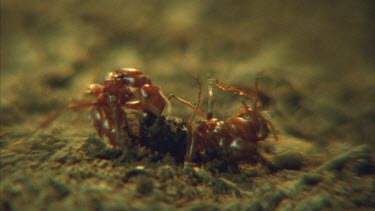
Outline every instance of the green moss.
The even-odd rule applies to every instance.
[[[203,203],[198,203],[198,204],[193,206],[188,209],[190,211],[219,211],[220,209],[219,207],[213,204],[207,203],[205,203],[201,202]]]
[[[154,183],[152,179],[144,177],[143,177],[138,180],[136,189],[139,194],[145,195],[149,194],[153,191],[154,187]]]
[[[295,209],[297,211],[303,211],[307,210],[316,211],[329,208],[329,205],[330,203],[327,196],[318,195],[306,199],[301,202],[300,203]]]
[[[325,163],[315,171],[317,172],[338,170],[342,170],[345,167],[349,168],[351,171],[358,175],[365,174],[365,173],[369,174],[373,172],[373,168],[374,168],[373,164],[371,160],[370,151],[368,147],[364,145],[362,145],[351,150],[336,157]]]
[[[237,197],[243,196],[244,194],[242,190],[235,184],[229,181],[222,178],[218,178],[220,179],[215,180],[213,187],[213,190],[212,190],[214,194],[231,194]]]
[[[302,154],[298,152],[294,152],[290,151],[291,152],[286,152],[273,156],[271,159],[275,167],[279,169],[285,169],[296,170],[300,169],[303,165],[305,158]]]
[[[309,185],[314,185],[321,181],[324,178],[321,175],[313,173],[304,173],[306,174],[302,174],[300,179],[299,182],[300,184]]]
[[[119,158],[122,154],[123,150],[119,148],[115,147],[110,147],[103,141],[97,138],[91,137],[89,137],[86,142],[83,146],[82,148],[89,156],[104,159],[114,159]]]
[[[56,192],[57,193],[57,197],[58,199],[62,199],[68,196],[71,192],[71,190],[63,183],[55,179],[51,179],[50,182],[51,185]]]

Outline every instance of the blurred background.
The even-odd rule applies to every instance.
[[[287,133],[321,144],[337,141],[374,144],[375,97],[374,48],[375,44],[374,9],[374,1],[267,1],[237,1],[219,0],[197,1],[144,0],[116,1],[21,1],[1,0],[1,124],[3,128],[22,131],[21,124],[33,125],[58,108],[65,106],[72,100],[81,99],[84,92],[92,82],[100,83],[108,72],[121,67],[136,67],[151,77],[153,83],[161,88],[164,93],[173,93],[192,102],[197,100],[198,88],[193,78],[196,74],[202,81],[203,85],[207,85],[207,75],[211,74],[224,84],[252,89],[255,75],[264,70],[260,85],[264,108],[268,111],[275,125],[281,133]],[[241,108],[243,98],[215,89],[216,101],[214,111],[217,117],[226,118]],[[173,115],[188,118],[193,111],[173,101]],[[93,127],[87,122],[86,127]]]

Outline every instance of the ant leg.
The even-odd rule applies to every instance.
[[[199,87],[198,98],[197,107],[196,105],[193,114],[190,119],[187,126],[188,131],[187,144],[187,148],[185,156],[185,162],[187,165],[190,161],[191,162],[194,149],[195,145],[195,130],[193,126],[193,123],[198,112],[201,104],[202,98],[202,91],[201,82],[196,78],[195,77],[196,83],[197,81]]]
[[[43,129],[47,127],[56,119],[64,113],[70,111],[87,108],[92,106],[95,104],[92,102],[80,102],[82,103],[75,104],[71,104],[66,108],[61,109],[52,113],[41,123],[39,125],[37,128],[37,130]]]
[[[191,118],[187,126],[187,128],[188,134],[186,144],[186,150],[184,158],[184,166],[189,165],[191,161],[192,157],[193,148],[195,140],[194,139],[193,128],[191,124],[192,119]],[[178,97],[171,93],[168,97],[168,100],[172,99],[172,98],[185,105],[186,105],[191,108],[195,111],[197,107],[195,106],[191,103],[179,97]]]
[[[278,135],[277,134],[278,132],[275,127],[269,119],[269,117],[266,113],[266,115],[262,115],[262,117],[265,121],[266,123],[270,128],[272,133],[275,140],[276,141],[280,140],[279,139]]]
[[[260,119],[265,122],[267,126],[269,126],[274,137],[275,141],[278,141],[277,131],[276,129],[269,119],[269,117],[265,114],[262,115],[263,112],[256,111],[256,112],[251,110],[249,106],[243,101],[244,102],[242,102],[245,108],[238,112],[237,113],[239,116],[245,113],[248,113],[251,118],[255,123],[257,125],[261,126],[259,120]]]
[[[62,110],[56,111],[51,114],[41,123],[38,126],[35,130],[35,131],[31,133],[31,134],[24,138],[18,141],[11,144],[12,145],[17,145],[27,141],[32,137],[39,133],[42,130],[46,128],[56,119],[61,115],[67,111],[68,110],[64,109]]]
[[[244,90],[244,89],[231,86],[226,86],[221,83],[217,80],[216,81],[216,86],[220,89],[224,91],[232,91],[236,94],[238,95],[245,96],[251,99],[255,99],[256,104],[258,104],[258,99],[259,87],[258,82],[260,78],[263,73],[263,71],[258,73],[257,73],[254,85],[255,92]],[[257,105],[258,107],[260,106],[258,105]]]
[[[193,109],[195,109],[195,106],[191,103],[179,97],[178,97],[171,93],[170,95],[169,93],[168,100],[169,100],[173,98],[174,99],[183,104],[188,106],[189,107]]]
[[[252,108],[250,110],[250,108],[243,100],[244,109],[239,111],[234,115],[240,115],[246,112],[248,113],[251,118],[255,123],[257,126],[259,123],[258,117],[260,116],[258,109],[261,105],[261,101],[260,103],[258,95],[259,91],[259,86],[258,82],[261,76],[262,72],[261,72],[256,75],[256,78],[254,82],[254,92],[247,91],[241,88],[234,87],[230,86],[226,86],[222,84],[217,80],[216,81],[216,86],[220,89],[224,91],[234,91],[235,94],[245,96],[253,100]]]
[[[114,139],[116,140],[110,140],[111,143],[115,145],[119,144],[120,142],[120,131],[119,129],[120,127],[118,119],[118,111],[121,109],[116,105],[115,100],[116,102],[116,98],[112,96],[109,97],[109,98],[111,113],[111,119],[113,123],[115,131],[114,132]],[[114,141],[115,143],[115,144],[113,143]]]
[[[172,99],[172,98],[185,105],[189,107],[194,110],[196,109],[196,106],[189,102],[179,97],[178,97],[171,93],[170,95],[169,93],[168,100]],[[204,116],[205,115],[205,111],[201,109],[200,108],[197,112],[200,116]]]
[[[77,103],[73,103],[69,104],[68,109],[71,111],[79,110],[80,109],[85,109],[93,106],[96,104],[93,102],[79,102]]]
[[[126,108],[138,110],[142,110],[142,106],[140,101],[138,100],[135,101],[127,102],[123,105],[122,106],[126,107]]]
[[[250,92],[251,91],[244,90],[244,89],[231,86],[226,86],[221,83],[217,80],[216,79],[216,83],[215,85],[220,89],[224,91],[232,91],[236,94],[238,95],[245,96],[251,99],[254,98],[254,93]]]

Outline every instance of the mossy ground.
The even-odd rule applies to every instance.
[[[371,16],[374,5],[371,1],[342,1],[337,3],[257,1],[236,3],[229,1],[114,1],[86,1],[78,3],[63,1],[49,3],[36,1],[26,2],[5,0],[1,4],[1,64],[0,201],[2,210],[173,210],[177,209],[198,210],[268,210],[373,209],[375,205],[374,150],[374,109],[375,105],[374,50],[374,26]],[[279,170],[272,173],[261,163],[240,163],[236,172],[219,172],[209,162],[199,168],[180,165],[171,155],[161,156],[149,149],[139,148],[130,152],[108,146],[106,142],[99,139],[87,118],[88,111],[65,113],[48,127],[21,144],[13,144],[32,134],[39,123],[51,113],[64,107],[73,100],[87,99],[82,95],[91,82],[100,83],[107,72],[120,67],[135,67],[143,70],[166,95],[171,92],[192,102],[196,101],[198,91],[192,76],[197,75],[204,81],[208,72],[225,84],[251,88],[256,74],[265,69],[260,85],[263,103],[279,133],[279,141],[267,140],[258,147]],[[214,115],[219,118],[226,118],[240,109],[243,98],[216,89]],[[193,111],[173,101],[172,115],[187,120]]]

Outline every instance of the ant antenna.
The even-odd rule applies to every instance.
[[[54,121],[58,118],[63,114],[70,111],[73,111],[85,108],[90,107],[94,105],[94,103],[90,102],[80,102],[76,104],[69,104],[68,107],[65,107],[58,110],[52,113],[37,126],[39,127],[36,127],[35,131],[26,137],[18,141],[11,144],[12,146],[15,145],[17,145],[26,142],[36,135],[41,131],[45,129]]]
[[[188,106],[189,107],[193,109],[195,109],[195,105],[194,105],[191,103],[179,97],[178,97],[172,93],[170,93],[167,98],[169,100],[171,100],[173,98],[179,102],[183,104]]]
[[[27,141],[31,139],[31,138],[37,134],[42,130],[48,127],[51,123],[52,122],[59,117],[59,116],[67,111],[68,110],[64,108],[64,109],[59,110],[52,113],[42,122],[41,122],[35,130],[35,131],[31,133],[31,134],[24,138],[18,141],[11,144],[11,146],[17,145]]]
[[[195,78],[196,82],[197,82],[199,87],[198,100],[197,105],[195,107],[194,112],[192,116],[189,121],[190,126],[191,125],[195,118],[195,117],[197,114],[201,105],[202,97],[202,86],[200,80],[197,78]]]

